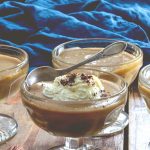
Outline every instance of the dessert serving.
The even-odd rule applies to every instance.
[[[27,74],[28,68],[28,58],[26,53],[20,49],[16,49],[10,46],[0,45],[0,100],[4,100],[9,96],[16,93],[19,90],[21,81],[24,79],[26,74]],[[14,87],[13,85],[14,83]]]
[[[101,51],[107,46],[112,43],[118,41],[106,39],[96,39],[92,38],[94,39],[86,39],[74,41],[67,42],[62,44],[58,46],[53,50],[52,57],[52,61],[55,68],[65,68],[71,66],[84,60],[90,57],[96,53],[101,50]],[[143,55],[141,49],[136,46],[132,44],[128,44],[126,50],[118,54],[92,62],[88,64],[84,65],[84,67],[93,67],[102,71],[107,71],[111,72],[116,73],[124,78],[128,84],[129,85],[133,82],[137,75],[139,70],[143,63]]]
[[[73,137],[78,137],[91,136],[96,134],[101,130],[107,126],[111,125],[117,118],[120,113],[124,107],[126,103],[127,93],[127,85],[122,78],[118,76],[113,74],[90,69],[77,69],[70,73],[62,76],[56,77],[54,81],[50,81],[42,80],[32,84],[28,84],[26,80],[21,87],[21,95],[23,103],[25,106],[33,121],[40,127],[48,132],[58,136]],[[39,78],[36,75],[35,78]]]
[[[148,109],[150,110],[150,65],[145,66],[142,70],[141,70],[139,74],[138,87],[141,95],[144,99]]]

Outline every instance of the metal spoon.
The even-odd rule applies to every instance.
[[[42,81],[51,81],[55,79],[55,77],[66,74],[67,73],[83,65],[99,59],[102,58],[103,58],[120,53],[121,52],[126,49],[127,43],[120,41],[119,42],[115,42],[109,45],[102,50],[104,51],[99,51],[99,52],[87,59],[79,63],[67,68],[63,69],[55,69],[49,66],[45,66],[39,67],[30,72],[27,77],[26,80],[27,85],[29,86],[35,83]]]

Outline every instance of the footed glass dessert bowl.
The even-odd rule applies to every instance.
[[[66,137],[66,141],[65,145],[59,149],[69,150],[78,149],[85,149],[85,146],[86,145],[79,145],[78,138],[83,137],[88,137],[97,135],[97,133],[107,127],[112,125],[117,119],[125,105],[127,100],[127,95],[128,87],[126,82],[119,76],[112,73],[104,72],[94,69],[82,68],[84,69],[77,69],[68,74],[62,76],[56,77],[53,82],[49,80],[50,74],[44,75],[44,65],[43,67],[43,71],[39,74],[35,76],[35,82],[28,83],[30,75],[29,74],[21,87],[21,93],[22,101],[34,123],[49,133],[53,134],[53,135]],[[77,142],[72,142],[72,140],[75,141]],[[86,149],[88,149],[87,145]]]
[[[150,111],[150,65],[148,65],[143,68],[142,69],[139,74],[138,86],[139,90],[139,91],[141,95],[144,99],[147,106],[149,113]]]
[[[28,70],[28,56],[26,52],[21,49],[6,45],[0,45],[0,102],[1,104],[6,102],[9,99],[11,102],[11,98],[16,95],[17,92],[19,91],[20,87],[21,84],[27,74]],[[0,114],[0,144],[4,143],[5,142],[14,136],[17,132],[17,128],[18,126],[16,120],[14,120],[11,116],[3,115],[5,114]]]

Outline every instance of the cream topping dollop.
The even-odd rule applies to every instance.
[[[69,74],[57,77],[55,79],[53,82],[47,83],[44,84],[43,93],[44,96],[57,100],[72,100],[70,99],[77,100],[84,100],[82,99],[89,100],[93,100],[101,98],[102,94],[103,96],[104,90],[105,90],[103,85],[99,78],[94,75],[88,75],[83,73],[81,74],[70,73],[72,74]]]

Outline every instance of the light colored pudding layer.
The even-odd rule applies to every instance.
[[[0,54],[0,71],[8,69],[14,67],[20,63],[22,62],[18,59],[13,57]]]
[[[59,103],[60,102],[61,104],[61,101],[67,102],[67,101],[80,103],[80,101],[85,101],[85,102],[90,100],[91,102],[95,100],[99,101],[100,98],[104,98],[109,97],[116,94],[119,89],[117,85],[116,85],[110,81],[104,80],[106,79],[101,79],[101,80],[95,76],[94,77],[94,83],[96,84],[92,84],[93,81],[89,81],[92,83],[85,83],[85,81],[78,81],[81,79],[77,79],[76,83],[73,83],[72,86],[69,82],[70,85],[60,85],[62,84],[66,84],[63,82],[64,83],[59,83],[62,82],[61,78],[65,79],[64,78],[64,76],[60,76],[60,77],[55,78],[54,82],[48,81],[44,81],[33,84],[30,88],[30,93],[37,96],[38,97],[49,100],[53,100]],[[108,98],[108,100],[104,102],[100,103],[102,104],[99,103],[99,108],[101,105],[102,109],[113,102],[117,101],[117,98]],[[50,105],[52,104],[43,104],[47,109],[49,108],[48,105],[52,106]],[[50,109],[53,109],[55,107],[50,107]],[[36,101],[38,102],[40,106],[40,102]],[[62,109],[62,106],[59,107]],[[81,108],[81,111],[82,111],[83,108]],[[92,106],[91,109],[93,109]],[[75,107],[71,108],[72,109]],[[78,107],[79,108],[80,110],[80,107]],[[63,94],[64,92],[64,96]]]

